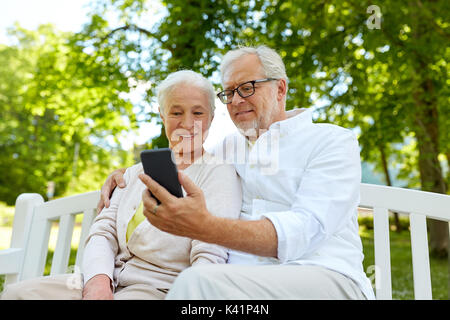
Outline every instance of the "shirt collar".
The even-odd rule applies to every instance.
[[[280,130],[280,133],[288,133],[302,128],[307,125],[312,124],[312,114],[313,108],[301,108],[297,109],[286,111],[287,119],[275,122],[269,128],[269,130]]]
[[[307,125],[312,124],[312,114],[313,108],[299,108],[287,111],[286,110],[287,119],[276,122],[270,125],[268,131],[275,130],[279,130],[280,134],[287,134],[291,132],[302,128]],[[245,139],[247,147],[248,147],[250,151],[255,144],[257,141],[253,142],[249,141],[246,137],[239,133],[238,136],[243,139]]]

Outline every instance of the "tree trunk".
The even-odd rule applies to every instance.
[[[430,25],[425,22],[420,14],[422,10],[420,3],[415,7],[412,7],[412,39],[414,45],[411,49],[413,60],[412,62],[417,76],[413,82],[414,116],[414,129],[416,136],[419,153],[418,162],[422,190],[438,193],[446,194],[446,186],[442,171],[438,157],[440,151],[439,144],[439,134],[438,101],[430,74],[429,65],[432,57],[420,50],[432,40],[428,37],[432,32]],[[428,222],[430,245],[430,253],[436,257],[444,257],[448,255],[449,237],[449,230],[448,223],[429,219]]]
[[[439,148],[438,114],[436,98],[433,94],[433,87],[430,79],[424,79],[421,84],[421,88],[414,93],[414,98],[416,106],[415,111],[416,135],[419,152],[419,168],[422,190],[438,193],[446,194],[446,187],[440,164],[438,160]],[[429,219],[428,223],[430,235],[430,251],[432,255],[439,257],[445,257],[448,253],[449,232],[448,223]]]
[[[448,190],[450,182],[450,168],[447,172],[446,179],[446,190]],[[450,166],[450,152],[447,152],[446,154],[447,164],[449,168]]]

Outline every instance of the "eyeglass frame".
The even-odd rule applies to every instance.
[[[266,79],[262,79],[247,81],[235,87],[237,88],[224,90],[218,93],[217,96],[221,102],[225,104],[229,104],[232,103],[232,99],[234,95],[236,91],[238,93],[240,97],[245,98],[249,97],[255,94],[256,90],[255,89],[255,83],[261,83],[270,81],[281,80],[277,78],[264,78]],[[250,83],[252,84],[253,91],[251,94],[244,96],[239,90],[240,87]],[[220,96],[224,96],[224,93],[228,91],[232,93],[230,102],[224,102]]]

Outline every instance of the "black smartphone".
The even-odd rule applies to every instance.
[[[177,197],[183,197],[182,189],[178,179],[178,173],[176,165],[173,159],[171,148],[162,148],[160,149],[146,150],[142,151],[140,155],[142,164],[144,169],[144,173],[148,175],[166,189],[173,195]],[[158,205],[160,203],[157,198]]]

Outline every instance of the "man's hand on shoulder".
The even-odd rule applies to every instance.
[[[122,168],[114,171],[110,174],[101,188],[101,196],[99,201],[97,205],[97,213],[100,213],[104,207],[108,208],[110,204],[110,198],[116,186],[118,186],[123,189],[126,185],[124,178],[124,174],[127,168]]]

